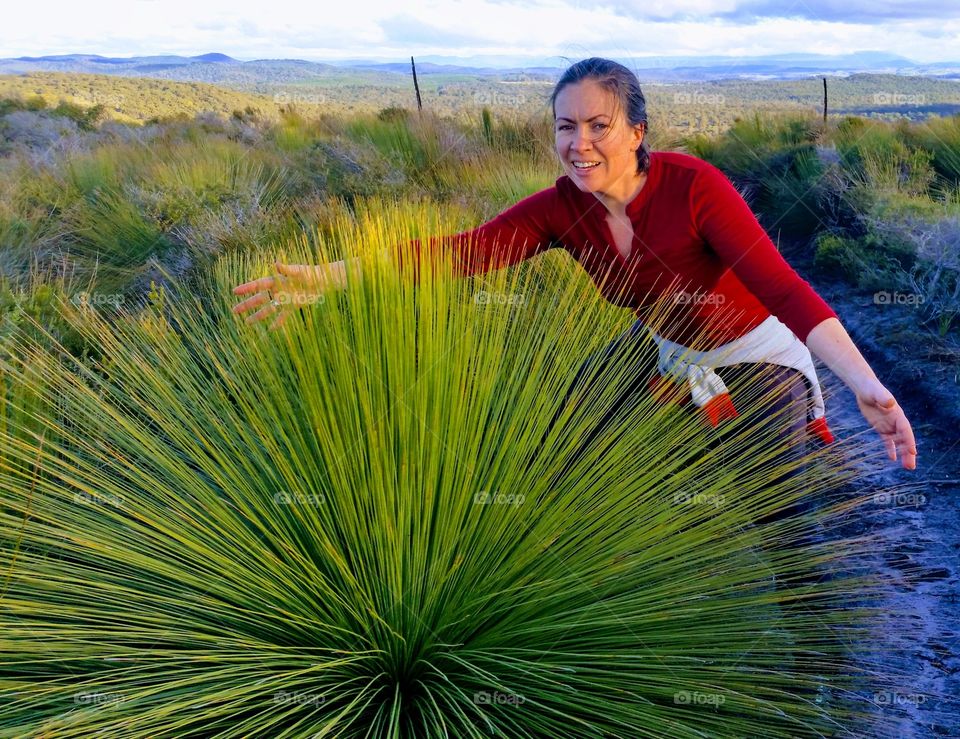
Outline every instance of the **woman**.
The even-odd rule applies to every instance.
[[[634,310],[639,320],[600,357],[601,363],[623,342],[637,339],[658,297],[672,299],[673,315],[662,317],[662,335],[649,332],[657,344],[659,374],[688,382],[691,400],[712,425],[737,414],[737,387],[760,371],[779,402],[794,418],[787,427],[806,424],[808,431],[828,443],[831,439],[810,352],[820,358],[854,393],[863,416],[881,436],[890,459],[915,470],[917,445],[903,410],[875,375],[829,306],[788,266],[733,185],[714,166],[689,155],[648,150],[645,102],[636,77],[621,64],[594,57],[572,65],[559,79],[552,96],[556,152],[566,173],[553,186],[525,198],[478,228],[430,242],[454,249],[459,274],[471,274],[514,264],[550,248],[564,247],[583,266],[608,301]],[[268,304],[247,318],[248,323],[274,314],[281,304],[269,297],[271,289],[313,293],[344,284],[346,265],[342,261],[324,265],[277,265],[279,276],[258,279],[235,287],[235,295],[254,294],[234,307],[236,314]],[[282,324],[289,312],[279,314],[271,327]]]

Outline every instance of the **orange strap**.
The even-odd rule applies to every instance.
[[[808,432],[820,438],[825,444],[829,444],[835,441],[835,437],[828,427],[826,422],[825,417],[819,417],[808,422],[807,427]]]
[[[666,404],[675,404],[682,407],[688,405],[692,402],[688,389],[685,384],[672,381],[656,373],[648,379],[647,388],[659,402]],[[712,427],[716,427],[721,421],[738,417],[739,414],[734,405],[730,394],[725,392],[717,395],[712,398],[701,408],[706,420]],[[835,438],[828,426],[825,417],[820,417],[807,422],[807,432],[817,437],[826,444],[834,442]]]
[[[718,394],[710,399],[701,409],[705,415],[707,420],[711,426],[716,427],[722,420],[735,418],[739,416],[733,404],[730,394],[726,392]]]

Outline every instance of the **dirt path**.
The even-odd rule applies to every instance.
[[[872,295],[858,295],[847,285],[817,281],[802,260],[787,257],[833,307],[855,342],[885,385],[896,395],[912,423],[918,442],[918,469],[911,472],[883,459],[864,466],[861,486],[881,491],[897,484],[907,491],[899,496],[878,492],[875,502],[856,525],[859,530],[882,534],[890,545],[872,554],[868,566],[896,576],[900,582],[890,600],[891,613],[909,613],[905,623],[893,616],[876,637],[876,644],[890,650],[890,667],[906,675],[902,692],[874,696],[875,711],[892,712],[899,722],[895,736],[909,738],[960,737],[960,507],[960,385],[956,384],[960,363],[954,356],[943,357],[943,347],[913,330],[908,307],[875,304]],[[867,428],[853,396],[833,374],[823,368],[821,378],[828,394],[826,411],[832,427],[841,437]]]

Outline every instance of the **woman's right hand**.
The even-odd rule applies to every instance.
[[[277,314],[269,329],[281,326],[292,311],[306,305],[321,301],[328,289],[342,287],[342,262],[315,265],[307,264],[286,264],[274,262],[278,275],[263,277],[237,286],[232,290],[235,295],[254,294],[234,306],[232,312],[238,314],[264,306],[244,319],[249,323]]]

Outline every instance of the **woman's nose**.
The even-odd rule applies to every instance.
[[[572,147],[577,150],[589,149],[592,145],[592,140],[588,129],[580,129],[574,136]]]

